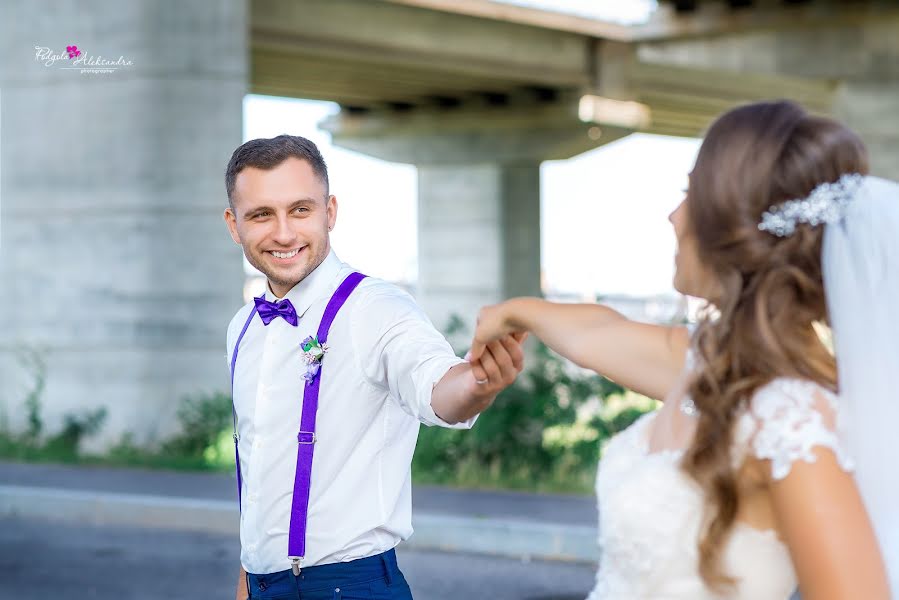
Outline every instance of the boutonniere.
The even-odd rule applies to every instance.
[[[328,351],[328,345],[320,343],[316,336],[309,336],[300,344],[303,352],[303,358],[306,368],[303,378],[307,381],[307,385],[311,384],[320,370],[324,356]]]

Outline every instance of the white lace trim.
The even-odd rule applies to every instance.
[[[828,448],[834,453],[841,468],[849,472],[855,467],[849,456],[845,441],[841,439],[836,430],[838,405],[834,394],[814,382],[804,380],[780,378],[759,389],[753,397],[751,408],[741,421],[738,439],[748,441],[748,450],[757,458],[771,461],[772,476],[776,481],[785,478],[796,461],[802,460],[808,463],[816,462],[815,447]]]

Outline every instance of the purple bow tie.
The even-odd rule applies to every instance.
[[[298,317],[295,309],[289,299],[284,299],[277,303],[268,301],[263,297],[254,298],[256,308],[263,322],[266,326],[277,317],[281,317],[292,326],[297,326],[298,322]]]

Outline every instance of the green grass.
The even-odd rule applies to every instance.
[[[543,493],[592,494],[595,471],[590,470],[575,474],[569,473],[535,474],[524,468],[512,473],[505,472],[467,460],[455,465],[453,471],[437,473],[413,466],[413,482],[418,485],[436,485],[457,488],[491,490],[512,490]],[[27,463],[160,469],[187,472],[232,472],[234,468],[233,457],[230,463],[212,462],[203,457],[176,456],[142,451],[116,452],[105,455],[87,454],[75,454],[70,451],[44,447],[36,448],[24,448],[11,443],[6,438],[0,438],[0,459]]]
[[[436,471],[418,466],[413,462],[412,474],[414,483],[420,485],[437,485],[456,488],[486,490],[509,490],[536,493],[592,495],[595,476],[595,468],[575,471],[559,471],[535,474],[531,468],[523,467],[512,471],[500,469],[496,466],[484,465],[471,460],[464,460],[453,466],[451,471]]]
[[[0,433],[0,459],[20,462],[96,466],[135,467],[190,471],[229,471],[234,469],[233,454],[229,460],[211,460],[205,456],[191,456],[149,451],[137,448],[129,444],[120,444],[110,449],[108,453],[102,455],[78,452],[70,445],[51,440],[42,444],[36,444],[5,433]]]

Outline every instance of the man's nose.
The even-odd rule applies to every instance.
[[[278,218],[276,230],[273,237],[276,242],[282,245],[289,245],[295,240],[295,234],[289,225],[289,219],[285,216]]]

